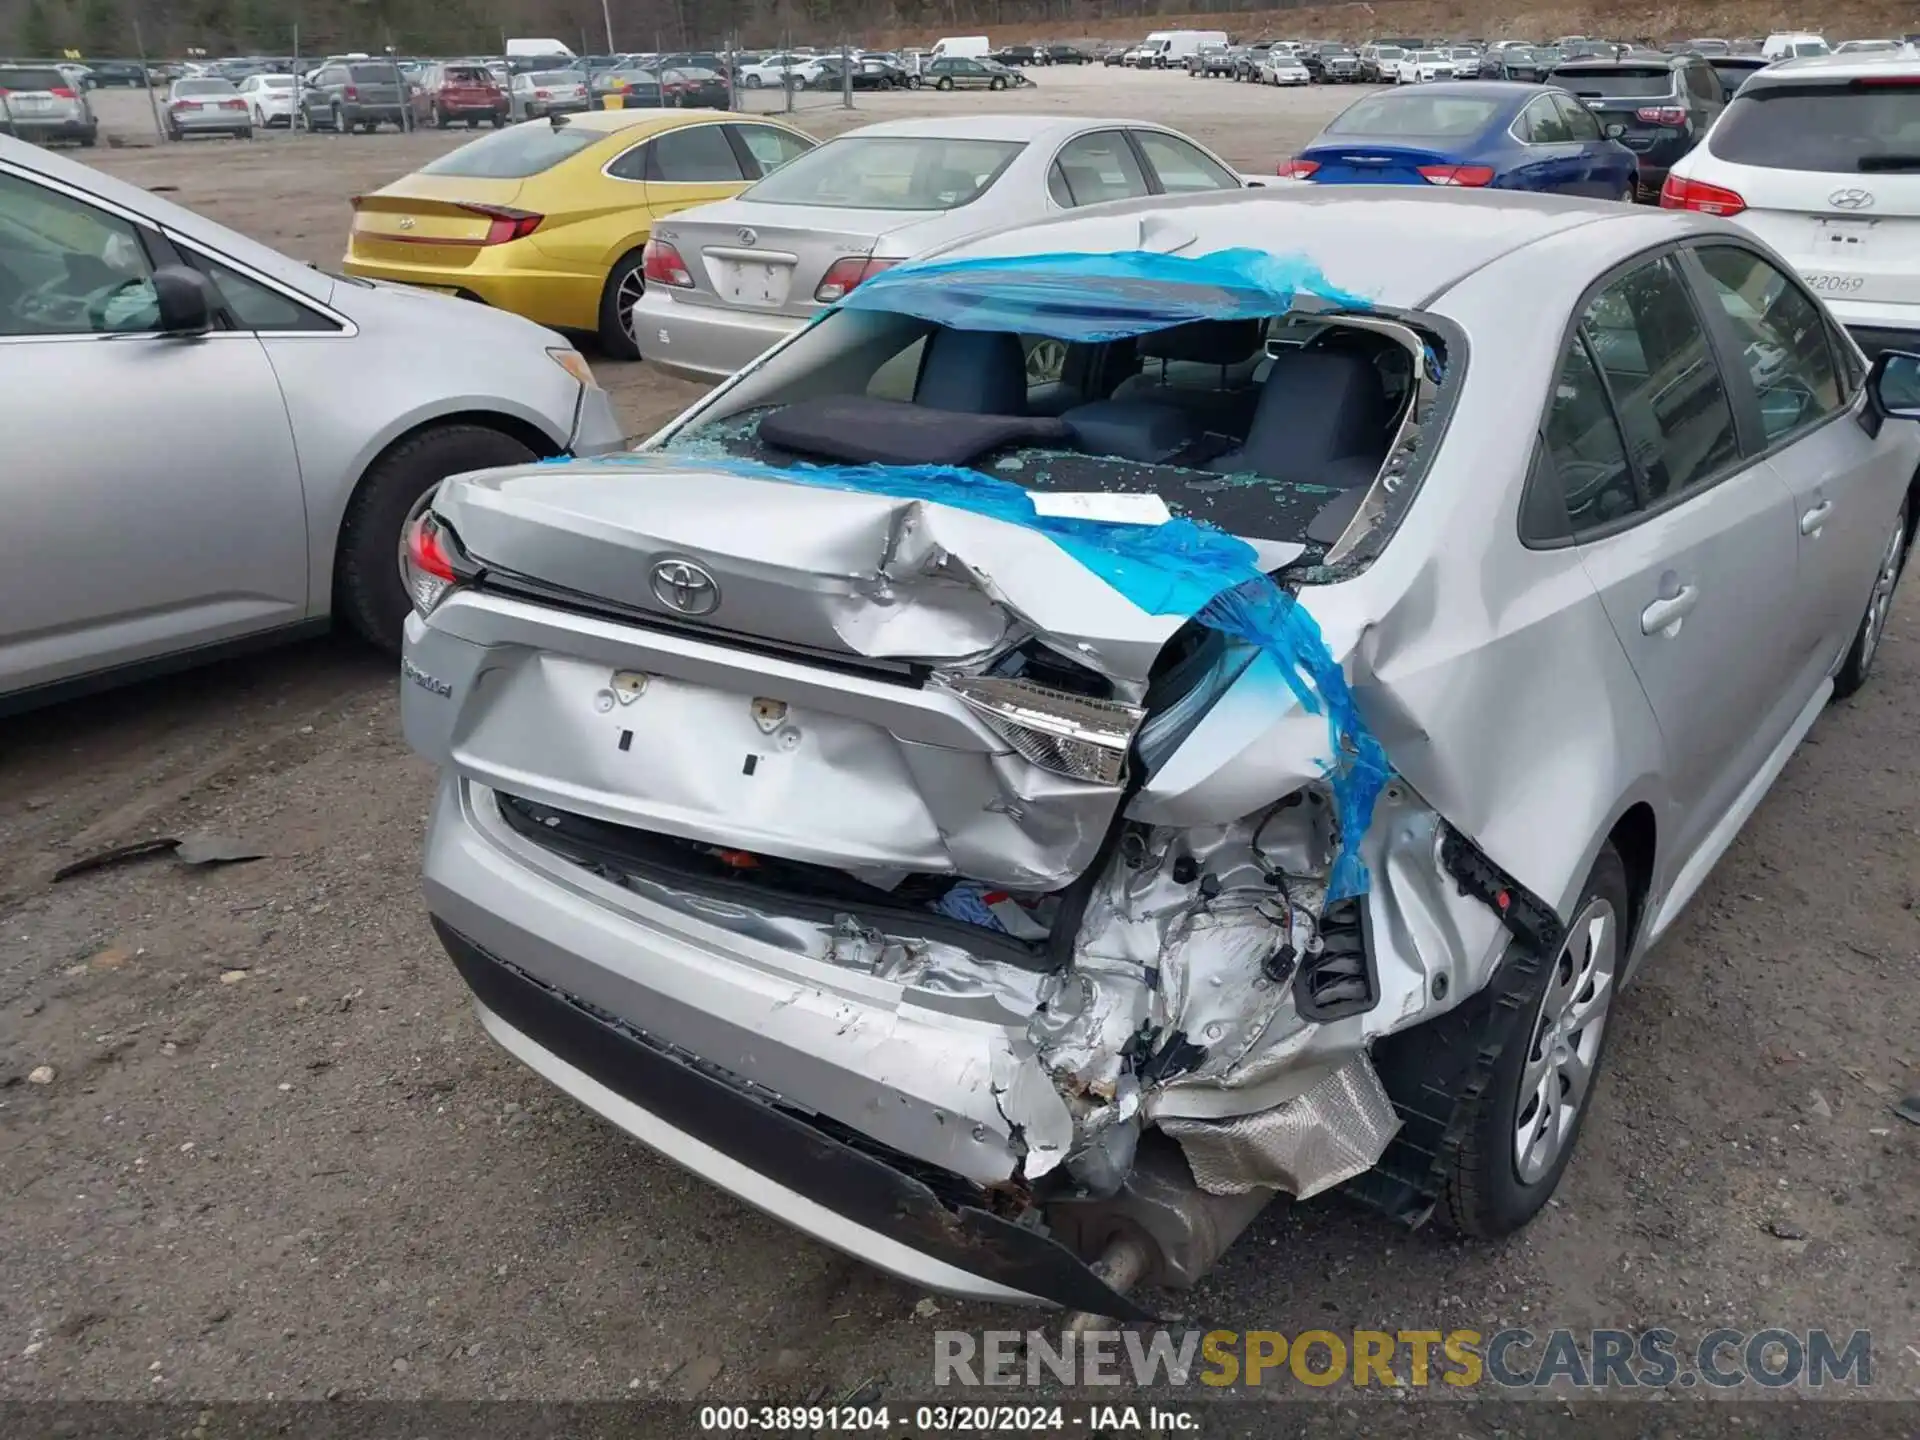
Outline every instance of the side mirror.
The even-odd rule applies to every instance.
[[[1622,139],[1626,133],[1626,128],[1623,123],[1614,122],[1603,126],[1603,134],[1606,139],[1617,141]]]
[[[174,265],[158,267],[152,276],[161,333],[174,336],[203,336],[211,329],[217,298],[211,283],[199,270],[184,266]]]
[[[1920,420],[1920,354],[1889,350],[1876,355],[1869,370],[1867,387],[1872,403],[1881,415],[1896,418]]]

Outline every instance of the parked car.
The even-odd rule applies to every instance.
[[[1387,44],[1363,45],[1359,50],[1360,60],[1360,80],[1365,83],[1397,83],[1399,63],[1407,53],[1403,47]]]
[[[248,101],[229,80],[211,78],[177,80],[170,86],[164,108],[165,128],[169,140],[180,141],[192,135],[213,134],[251,140],[253,128]]]
[[[1476,71],[1478,78],[1535,83],[1542,81],[1560,61],[1559,53],[1517,42],[1502,42],[1488,48],[1482,55]]]
[[[730,90],[728,80],[724,75],[713,70],[690,66],[662,69],[659,76],[663,103],[669,106],[684,108],[697,108],[724,111],[730,109]]]
[[[895,121],[866,126],[833,140],[727,202],[681,213],[656,227],[648,249],[647,288],[634,310],[634,327],[649,362],[681,376],[709,381],[728,375],[832,305],[861,281],[950,238],[987,226],[1131,196],[1239,189],[1244,181],[1224,162],[1179,133],[1140,122],[1020,115]]]
[[[414,174],[357,199],[345,267],[350,274],[431,288],[512,311],[557,329],[595,333],[604,351],[622,359],[640,354],[632,308],[645,284],[642,250],[659,216],[732,195],[813,147],[808,136],[773,119],[655,108],[596,111],[575,116],[562,125],[516,125],[481,137],[428,163]]]
[[[92,63],[92,78],[97,87],[151,88],[156,78],[149,68],[135,61],[100,60]]]
[[[1019,66],[1040,63],[1042,51],[1031,45],[1008,45],[992,52],[991,58],[1004,66]]]
[[[1350,83],[1360,79],[1360,64],[1358,55],[1350,45],[1334,42],[1325,42],[1308,48],[1298,57],[1312,79],[1315,83]]]
[[[0,132],[36,142],[70,141],[91,149],[98,140],[98,124],[85,93],[76,89],[56,67],[48,66],[0,64]]]
[[[1299,56],[1275,46],[1269,50],[1260,67],[1260,81],[1265,84],[1284,86],[1307,85],[1312,82],[1312,74]]]
[[[1004,68],[986,61],[962,57],[943,57],[929,62],[920,77],[922,85],[944,91],[966,88],[1002,90],[1010,87],[1009,72]]]
[[[580,70],[526,71],[514,76],[509,94],[510,120],[546,118],[556,115],[576,115],[591,110],[593,103],[584,74]]]
[[[1090,58],[1087,53],[1075,46],[1068,44],[1051,44],[1042,48],[1042,64],[1065,64],[1078,65],[1088,63]]]
[[[1778,32],[1766,38],[1761,53],[1770,60],[1816,57],[1830,53],[1830,48],[1824,38],[1817,34],[1805,32]]]
[[[1920,299],[1913,282],[1920,269],[1920,182],[1910,165],[1915,96],[1920,90],[1920,56],[1836,56],[1779,63],[1750,76],[1703,144],[1674,162],[1661,193],[1661,205],[1726,217],[1782,253],[1871,356],[1889,348],[1920,352]]]
[[[1210,44],[1201,47],[1186,59],[1186,67],[1190,76],[1207,78],[1232,75],[1235,58],[1230,47],[1222,44]]]
[[[1468,1237],[1507,1236],[1546,1208],[1597,1105],[1617,998],[1676,922],[1832,697],[1867,683],[1904,553],[1920,439],[1887,363],[1871,373],[1780,258],[1734,225],[1564,197],[1373,191],[1334,206],[1296,186],[1219,201],[1150,200],[991,233],[880,277],[629,456],[453,478],[413,528],[402,728],[440,776],[423,855],[425,906],[491,1037],[540,1076],[652,1148],[799,1229],[923,1287],[1150,1320],[1126,1287],[1194,1284],[1274,1194],[1346,1193],[1406,1223],[1437,1213]],[[1111,252],[1153,232],[1184,238],[1179,253]],[[1299,258],[1283,283],[1264,277],[1276,253]]]
[[[394,650],[408,603],[395,562],[403,525],[425,490],[451,472],[617,444],[622,432],[585,362],[558,336],[499,312],[323,274],[113,177],[0,137],[0,390],[8,399],[8,437],[34,464],[13,469],[6,486],[10,533],[34,542],[14,545],[0,575],[0,705],[11,710],[60,698],[125,672],[196,664],[230,646],[311,633],[333,619]],[[74,559],[75,549],[113,557],[111,584]]]
[[[826,57],[808,88],[830,91],[841,90],[849,87],[855,90],[886,90],[911,88],[917,78],[896,63],[870,57],[863,57],[844,63],[837,57]]]
[[[256,73],[241,81],[237,88],[239,94],[246,103],[251,124],[258,129],[277,127],[291,129],[295,112],[295,77],[290,74]]]
[[[804,87],[818,70],[819,63],[816,58],[789,53],[771,54],[756,64],[740,64],[737,73],[738,82],[743,88],[757,89],[769,86],[778,87],[787,84]]]
[[[657,108],[665,104],[660,74],[654,70],[635,66],[597,71],[590,81],[594,109],[615,108],[609,105],[609,98],[617,94],[620,99],[620,108]]]
[[[1438,82],[1412,90],[1394,90],[1367,96],[1347,108],[1278,172],[1284,177],[1318,184],[1434,186],[1538,191],[1630,201],[1636,196],[1637,161],[1632,151],[1603,132],[1600,122],[1573,98],[1557,88],[1506,82]]]
[[[1093,52],[1099,56],[1101,64],[1105,66],[1126,65],[1128,56],[1134,52],[1126,45],[1101,45]]]
[[[1767,67],[1771,62],[1758,55],[1729,55],[1721,57],[1710,57],[1707,62],[1721,83],[1723,96],[1730,101],[1753,73]]]
[[[404,131],[409,126],[411,112],[407,81],[391,61],[328,62],[317,69],[299,90],[299,114],[303,128],[310,131],[323,128],[343,135],[357,128],[371,134],[383,123]]]
[[[507,123],[511,110],[509,87],[482,63],[449,61],[432,63],[425,68],[417,81],[427,100],[426,122],[438,128],[448,128],[461,122],[474,129],[484,123],[497,128]]]
[[[1272,42],[1266,41],[1235,48],[1232,78],[1237,81],[1249,81],[1257,83],[1260,78],[1260,67],[1271,47]]]
[[[1451,60],[1438,50],[1415,50],[1406,52],[1394,63],[1393,84],[1424,83],[1454,78]]]
[[[1686,55],[1639,60],[1617,61],[1582,60],[1557,66],[1548,81],[1575,94],[1602,123],[1622,125],[1622,142],[1637,155],[1642,199],[1657,198],[1668,169],[1706,134],[1726,106],[1724,85],[1707,60],[1698,56]]]

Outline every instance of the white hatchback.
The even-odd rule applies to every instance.
[[[1820,57],[1788,61],[1754,72],[1703,142],[1673,166],[1661,193],[1661,205],[1734,218],[1788,258],[1870,355],[1884,348],[1920,348],[1920,57],[1904,53]]]

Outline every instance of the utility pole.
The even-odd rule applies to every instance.
[[[609,0],[601,0],[601,5],[606,37],[606,54],[611,55],[617,53],[614,44],[613,30],[610,13]]]

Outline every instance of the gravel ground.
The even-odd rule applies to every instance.
[[[875,1378],[892,1395],[925,1391],[935,1327],[1021,1325],[1026,1317],[922,1297],[710,1190],[557,1095],[486,1042],[424,920],[416,869],[431,775],[399,739],[391,668],[344,641],[325,641],[137,686],[0,724],[0,1399],[423,1397],[837,1396]],[[1920,1395],[1914,1321],[1920,1133],[1889,1108],[1920,1083],[1915,963],[1920,956],[1920,602],[1907,587],[1872,686],[1827,715],[1617,1013],[1608,1074],[1569,1179],[1551,1209],[1522,1236],[1491,1246],[1396,1230],[1334,1197],[1268,1212],[1199,1291],[1170,1300],[1193,1323],[1284,1329],[1631,1326],[1874,1329],[1877,1394]],[[404,172],[451,141],[428,133],[99,150],[89,160],[309,260],[337,259],[350,195]],[[1185,128],[1246,169],[1268,168],[1349,96],[1098,72],[1055,71],[997,105],[1148,115]],[[160,858],[51,883],[62,861],[123,841],[201,830],[243,837],[269,852],[257,862],[200,871]],[[633,364],[599,366],[636,432],[668,417],[698,392]],[[822,134],[876,116],[988,107],[984,96],[901,95],[800,117]],[[102,105],[116,134],[142,133],[142,97],[115,93]]]

